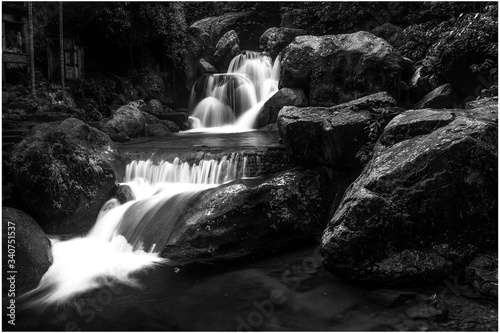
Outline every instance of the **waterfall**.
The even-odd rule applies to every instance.
[[[215,74],[198,79],[204,81],[203,88],[197,93],[195,87],[201,86],[200,82],[195,83],[190,96],[190,110],[192,123],[196,130],[227,131],[243,131],[253,129],[257,117],[264,104],[273,94],[277,92],[280,72],[280,57],[276,58],[273,65],[271,58],[252,51],[244,51],[231,60],[227,74]]]
[[[172,162],[162,161],[155,164],[152,160],[140,161],[134,160],[126,166],[124,181],[120,186],[128,186],[134,199],[122,204],[114,197],[103,205],[94,226],[85,237],[79,237],[64,241],[52,239],[53,264],[42,278],[38,288],[22,296],[28,299],[29,306],[42,307],[52,304],[62,304],[78,294],[105,284],[117,282],[133,285],[137,284],[132,273],[169,261],[159,257],[159,253],[183,223],[188,209],[196,204],[196,200],[204,191],[229,181],[250,176],[255,173],[249,165],[261,163],[258,158],[254,159],[237,153],[219,159],[205,159],[193,164],[182,162],[177,158]]]

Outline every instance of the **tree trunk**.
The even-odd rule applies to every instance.
[[[34,97],[36,97],[35,80],[35,75],[34,54],[34,46],[33,25],[33,24],[32,2],[28,2],[29,20],[29,31],[28,36],[29,40],[30,56],[31,78],[31,92]]]
[[[62,94],[62,98],[63,104],[65,101],[65,63],[64,54],[63,27],[63,4],[61,1],[59,4],[59,34],[60,54],[60,58],[61,76]]]

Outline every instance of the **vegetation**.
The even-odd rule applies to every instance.
[[[386,125],[399,113],[400,109],[398,108],[377,108],[370,112],[371,117],[370,121],[365,128],[365,130],[368,134],[369,141],[356,153],[356,157],[363,166],[370,161],[373,155],[373,150],[376,143],[382,134],[384,130]]]
[[[85,146],[77,137],[82,136],[86,128],[90,130],[86,124],[83,129],[75,130],[73,134],[67,130],[54,129],[42,134],[47,129],[40,129],[39,133],[22,142],[13,153],[11,161],[16,179],[20,183],[27,184],[22,188],[29,189],[29,193],[24,193],[36,207],[37,212],[47,210],[53,213],[56,212],[62,216],[72,213],[82,202],[88,206],[94,198],[97,189],[101,187],[104,180],[109,177],[113,177],[113,173],[106,162],[106,158],[91,147],[99,145],[101,138],[94,137],[90,131],[88,141]],[[81,123],[69,123],[65,126],[73,127]],[[53,211],[50,207],[59,209]]]

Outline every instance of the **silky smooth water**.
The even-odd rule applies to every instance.
[[[189,108],[194,129],[190,132],[239,132],[252,130],[258,115],[264,104],[272,95],[278,91],[278,86],[280,70],[280,60],[278,56],[273,63],[270,57],[251,51],[245,51],[233,58],[226,74],[214,74],[200,78],[204,83],[200,93],[195,91],[199,83],[195,83],[191,95]]]
[[[176,158],[173,162],[163,161],[155,165],[151,160],[141,161],[133,161],[126,166],[124,182],[120,185],[129,187],[133,199],[121,205],[117,198],[111,199],[103,205],[94,226],[85,237],[79,237],[63,241],[52,239],[53,251],[53,264],[42,278],[39,287],[26,294],[25,298],[31,300],[26,304],[40,308],[52,304],[63,304],[76,295],[99,287],[112,281],[130,285],[138,285],[131,275],[136,272],[168,261],[168,259],[160,258],[159,254],[170,238],[176,236],[176,226],[181,224],[186,217],[184,212],[202,192],[227,182],[247,176],[248,157],[234,153],[229,156],[223,156],[220,160],[210,159],[191,165]]]
[[[365,289],[346,284],[325,271],[321,266],[317,246],[310,245],[285,253],[276,254],[264,259],[241,261],[237,263],[209,264],[201,263],[184,267],[166,264],[133,274],[140,288],[121,283],[109,284],[91,290],[72,299],[63,306],[49,306],[42,309],[25,309],[18,312],[18,329],[23,330],[137,330],[191,330],[195,331],[220,330],[241,331],[254,330],[266,331],[319,330],[363,330],[375,328],[378,322],[370,317],[371,309],[364,297]]]

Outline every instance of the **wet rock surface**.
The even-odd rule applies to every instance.
[[[415,104],[414,109],[433,108],[441,109],[458,108],[462,107],[462,100],[456,92],[455,92],[450,84],[445,84],[440,86],[433,90],[423,97],[420,101]]]
[[[308,96],[311,106],[329,106],[345,102],[384,90],[399,101],[401,76],[403,68],[403,59],[393,48],[390,44],[370,33],[362,31],[358,33],[321,36],[299,36],[282,51],[280,87],[297,88],[302,88]]]
[[[162,251],[162,256],[180,262],[228,259],[276,251],[282,248],[318,237],[326,222],[332,202],[343,193],[347,184],[340,176],[324,168],[320,169],[288,171],[274,176],[264,181],[240,181],[221,186],[214,190],[209,190],[200,195],[195,201],[198,205],[192,205],[189,216],[185,222],[175,227],[178,231],[173,234]]]
[[[243,12],[229,13],[219,16],[208,17],[193,23],[191,27],[199,28],[210,35],[214,44],[227,32],[231,30],[235,31],[243,42],[240,49],[247,50],[258,50],[259,46],[259,38],[268,28],[278,26],[280,18],[279,13],[269,12],[261,12],[245,11]]]
[[[27,214],[19,210],[7,207],[2,207],[2,242],[3,246],[2,257],[3,278],[7,279],[3,284],[2,290],[4,298],[11,292],[18,296],[23,293],[33,289],[37,286],[44,273],[48,270],[53,261],[51,249],[51,244],[41,228],[33,218]],[[9,280],[8,276],[14,276],[14,279]],[[16,273],[12,275],[8,271],[15,271]],[[10,292],[11,284],[15,285]]]
[[[340,206],[331,220],[323,235],[322,246],[325,267],[337,275],[350,280],[379,283],[396,283],[440,280],[457,270],[463,269],[473,255],[486,248],[496,248],[497,240],[496,215],[497,207],[497,126],[495,121],[486,121],[474,114],[457,116],[442,110],[442,115],[428,110],[417,110],[404,113],[394,118],[374,150],[374,156],[346,193]],[[385,140],[386,134],[396,140]],[[481,109],[475,109],[478,115]]]
[[[369,133],[366,129],[372,118],[371,113],[379,113],[386,109],[390,109],[397,104],[387,93],[378,93],[328,108],[322,107],[293,107],[289,106],[282,108],[278,116],[278,129],[284,145],[290,157],[298,163],[311,165],[316,164],[330,165],[330,166],[355,168],[360,166],[360,162],[356,157],[357,152],[369,141]]]
[[[309,103],[302,89],[298,89],[282,88],[275,94],[269,98],[264,105],[257,118],[257,125],[261,128],[269,124],[276,123],[278,114],[281,109],[285,106],[295,106],[299,107],[308,106]]]

